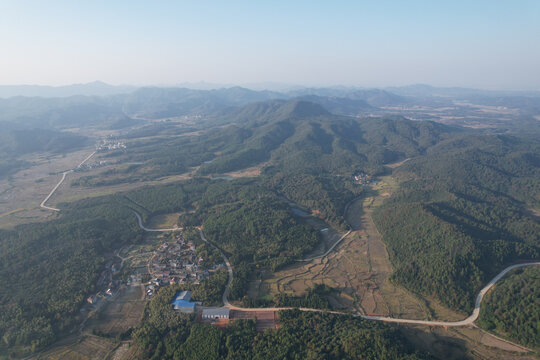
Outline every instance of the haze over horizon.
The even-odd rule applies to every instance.
[[[0,45],[7,56],[0,57],[0,85],[36,84],[53,86],[87,83],[98,80],[117,85],[123,84],[172,86],[185,83],[248,84],[273,83],[309,86],[337,86],[381,87],[426,84],[435,86],[506,90],[540,90],[540,2],[528,0],[511,2],[489,1],[438,3],[423,1],[402,2],[389,0],[375,3],[340,1],[331,3],[299,1],[293,4],[283,1],[269,3],[233,2],[178,3],[170,1],[150,5],[141,1],[112,3],[102,2],[88,4],[60,1],[44,3],[30,0],[0,4]]]

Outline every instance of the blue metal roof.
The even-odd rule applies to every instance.
[[[176,307],[193,307],[197,304],[194,302],[192,302],[184,300],[178,299],[180,300],[174,300],[170,303],[172,304]]]

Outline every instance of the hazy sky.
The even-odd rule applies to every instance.
[[[293,1],[233,1],[164,1],[109,0],[105,1],[0,0],[0,84],[38,84],[59,85],[100,80],[113,84],[170,85],[186,82],[245,83],[272,82],[309,85],[334,85],[381,86],[426,83],[438,86],[460,86],[507,89],[540,89],[540,0],[451,0]]]

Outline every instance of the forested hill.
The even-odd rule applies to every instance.
[[[70,151],[84,146],[87,139],[85,136],[78,135],[68,132],[63,132],[46,129],[10,129],[7,124],[0,124],[2,131],[0,134],[0,155],[9,156],[14,156],[33,152],[46,151],[56,153]]]
[[[502,136],[470,136],[441,143],[431,148],[428,155],[410,160],[395,171],[395,175],[402,180],[400,190],[381,207],[375,217],[376,223],[386,242],[395,268],[393,278],[413,291],[436,298],[452,308],[467,311],[472,310],[475,295],[486,282],[506,265],[521,260],[539,259],[540,255],[540,225],[529,209],[538,208],[540,196],[540,141],[526,137]]]
[[[292,101],[275,101],[253,104],[227,114],[227,120],[235,125],[227,127],[228,137],[233,141],[210,163],[203,164],[198,171],[203,175],[224,173],[262,164],[266,165],[262,174],[269,188],[297,203],[311,209],[338,227],[345,227],[342,216],[344,205],[356,196],[359,190],[351,181],[352,175],[358,172],[364,172],[372,174],[383,173],[385,164],[424,154],[428,149],[441,141],[461,134],[463,130],[432,122],[414,122],[401,117],[387,118],[366,118],[362,119],[333,115],[317,104],[296,100]]]
[[[242,107],[231,107],[218,112],[209,117],[210,124],[223,123],[231,123],[260,124],[291,119],[295,119],[310,118],[324,116],[330,116],[330,113],[324,107],[317,103],[309,101],[299,100],[280,100],[278,99],[250,104]]]

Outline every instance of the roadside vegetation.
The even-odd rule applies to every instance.
[[[400,189],[377,210],[374,218],[388,248],[395,270],[392,278],[413,292],[432,297],[453,309],[469,313],[472,309],[475,295],[487,281],[505,266],[519,260],[539,259],[540,254],[539,239],[540,225],[524,208],[536,205],[539,197],[540,162],[538,158],[539,142],[508,136],[486,136],[461,139],[440,145],[433,154],[409,161],[395,171],[394,175],[402,179]]]
[[[170,305],[170,300],[176,290],[171,287],[162,290],[149,304],[144,322],[133,334],[134,340],[140,351],[140,358],[159,359],[288,359],[356,359],[360,357],[366,359],[427,359],[431,357],[414,350],[414,348],[394,326],[334,314],[302,312],[295,310],[279,312],[280,327],[276,330],[263,333],[256,332],[254,320],[236,320],[222,330],[209,324],[194,323],[192,317],[175,312]]]
[[[58,335],[71,329],[79,323],[79,310],[89,293],[93,291],[97,279],[103,268],[105,257],[121,246],[132,243],[136,243],[142,239],[142,234],[131,211],[123,204],[120,197],[111,197],[90,199],[71,204],[58,219],[47,222],[22,225],[11,231],[0,231],[0,318],[0,337],[5,347],[18,347],[23,354],[26,350],[34,351],[56,340]]]
[[[539,304],[540,294],[540,267],[531,267],[529,268],[519,269],[510,274],[505,278],[501,280],[487,296],[482,305],[481,311],[478,323],[482,328],[501,335],[528,347],[540,349],[540,308]]]

